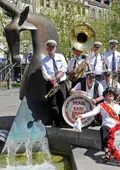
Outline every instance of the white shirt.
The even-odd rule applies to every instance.
[[[48,82],[48,79],[57,76],[55,75],[59,73],[57,72],[64,72],[64,75],[61,77],[59,82],[66,80],[66,74],[67,68],[67,64],[63,55],[58,53],[55,53],[54,59],[58,70],[56,73],[54,69],[53,59],[49,56],[45,56],[47,57],[43,58],[42,63],[42,70],[43,76]]]
[[[93,71],[94,71],[96,75],[101,75],[103,71],[103,61],[102,57],[100,53],[99,52],[97,56],[96,56],[91,53],[92,54],[89,54],[88,58],[88,62],[90,66],[92,72]],[[96,65],[94,69],[94,66],[96,58],[97,57]]]
[[[94,87],[95,83],[93,83],[93,86],[89,89],[86,83],[86,91],[89,96],[89,97],[93,98],[94,96]],[[98,88],[98,92],[99,96],[102,96],[104,90],[103,89],[102,84],[98,82],[99,83]],[[72,89],[72,90],[76,90],[77,91],[81,90],[81,83],[79,83],[73,88]]]
[[[110,52],[105,53],[104,57],[105,56],[106,63],[108,67],[108,69],[112,70],[112,63],[113,51],[108,51]],[[115,68],[116,66],[116,72],[117,70],[120,66],[120,52],[116,51],[114,52],[115,56],[115,66],[116,64]]]
[[[110,83],[108,85],[105,80],[102,80],[101,83],[104,89],[104,90],[108,87],[112,87],[112,79],[110,79]],[[117,94],[120,94],[120,85],[117,81]]]
[[[68,63],[67,71],[68,70],[69,71],[73,70],[74,65],[75,61],[76,60],[77,60],[75,68],[76,68],[80,65],[82,61],[86,61],[85,60],[84,58],[83,60],[81,54],[77,59],[75,58],[71,58],[71,59]],[[85,72],[82,77],[82,78],[85,77]]]
[[[98,114],[99,113],[101,113],[102,117],[102,126],[105,125],[109,126],[110,128],[114,127],[117,123],[118,122],[114,119],[107,113],[106,112],[100,105],[100,103],[98,106],[93,109],[93,110],[82,115],[82,119],[83,118],[94,116]],[[114,103],[114,106],[112,107],[116,114],[119,115],[120,115],[120,106],[119,105]],[[104,102],[108,104],[106,101]]]

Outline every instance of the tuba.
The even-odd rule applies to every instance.
[[[73,47],[78,50],[83,52],[83,58],[87,59],[87,54],[86,56],[85,52],[92,48],[95,42],[96,36],[94,31],[89,25],[85,24],[79,24],[77,25],[71,29],[69,36],[70,38],[70,42],[72,46]],[[86,70],[86,68],[87,66],[89,71],[90,69],[90,68],[88,64],[84,61],[82,62],[80,63],[82,64],[78,64],[78,67],[73,70],[69,72],[69,79],[73,82],[77,81],[78,79],[82,77],[82,76]]]
[[[79,66],[71,71],[69,73],[69,80],[73,82],[75,82],[80,78],[81,78],[86,70],[87,63],[84,62],[86,61],[82,61],[80,65],[79,63]]]

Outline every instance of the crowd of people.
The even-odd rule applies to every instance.
[[[65,122],[62,115],[62,106],[64,102],[69,95],[76,94],[81,94],[90,98],[93,103],[96,107],[91,111],[79,116],[81,118],[88,117],[92,115],[96,115],[100,113],[102,117],[101,120],[101,126],[100,130],[102,146],[106,154],[104,159],[109,159],[110,157],[108,152],[107,143],[108,133],[110,128],[116,126],[118,119],[115,119],[113,115],[114,113],[117,117],[120,113],[120,106],[114,101],[118,97],[119,99],[120,91],[120,86],[119,82],[120,82],[119,76],[120,72],[120,52],[117,51],[118,41],[116,40],[110,40],[109,43],[110,47],[110,51],[106,52],[104,55],[99,52],[102,46],[102,42],[95,42],[95,43],[88,53],[86,58],[83,56],[81,51],[72,46],[72,50],[75,57],[71,57],[68,63],[66,62],[65,57],[61,54],[56,53],[56,49],[57,43],[55,40],[48,40],[46,43],[46,47],[48,54],[42,61],[42,70],[43,76],[47,82],[46,88],[48,93],[51,88],[55,88],[59,87],[57,91],[52,96],[48,97],[48,101],[49,105],[50,113],[53,118],[54,125],[57,127],[61,127],[61,124],[64,124]],[[69,90],[66,84],[66,80],[70,81],[69,78],[70,74],[74,72],[80,65],[84,61],[87,66],[85,69],[85,71],[81,77],[75,81],[71,82],[71,86]],[[115,75],[115,78],[112,76]],[[110,109],[112,110],[110,113]]]

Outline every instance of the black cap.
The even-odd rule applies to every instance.
[[[106,89],[103,93],[103,97],[105,97],[105,96],[108,92],[112,92],[114,96],[114,98],[115,100],[117,96],[116,93],[115,89],[113,87],[110,87],[106,88]]]

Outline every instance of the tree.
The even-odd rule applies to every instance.
[[[108,15],[106,18],[96,19],[93,20],[90,16],[90,15],[85,12],[85,8],[81,2],[80,0],[77,1],[77,3],[71,0],[65,0],[67,1],[61,0],[59,3],[58,0],[54,0],[52,4],[51,5],[51,9],[49,5],[47,8],[43,7],[40,7],[40,13],[52,21],[55,25],[59,34],[61,48],[67,60],[68,60],[71,55],[71,45],[69,41],[69,33],[72,27],[79,23],[88,23],[95,30],[96,34],[96,40],[102,42],[105,49],[108,50],[109,46],[109,40],[115,38],[113,39],[118,39],[119,42],[120,40],[120,23],[119,25],[120,17],[120,0],[118,0],[118,3],[114,3],[111,7],[107,9],[108,13]],[[31,37],[30,33],[25,31],[21,33],[21,43],[23,47],[24,45],[26,52],[28,47],[31,45]],[[32,5],[34,4],[33,8],[34,9],[30,8],[32,12],[37,13],[39,12],[38,9],[39,4],[40,6],[40,1],[38,0],[39,1],[30,0],[30,4]],[[23,7],[20,0],[7,0],[10,2],[14,5],[17,5],[17,8],[23,10]],[[5,22],[6,19],[1,22],[1,23]],[[28,42],[24,41],[28,39]],[[5,16],[6,18],[5,13],[3,19]]]
[[[81,13],[83,6],[80,1],[77,3],[76,3],[72,1],[66,1],[61,0],[61,1],[59,4],[58,1],[56,1],[53,3],[56,5],[54,10],[49,9],[45,11],[44,9],[41,9],[41,13],[52,21],[55,25],[59,34],[60,42],[62,51],[64,54],[67,60],[68,60],[71,55],[71,45],[69,39],[69,33],[70,31],[76,24],[81,23],[86,20],[86,16],[83,17],[83,15]]]

